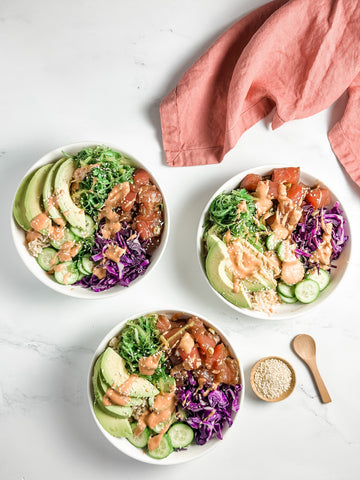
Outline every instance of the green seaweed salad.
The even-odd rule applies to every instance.
[[[265,241],[268,234],[266,226],[256,218],[256,207],[254,197],[243,188],[239,190],[233,190],[229,193],[224,192],[218,195],[212,202],[205,220],[204,227],[204,239],[208,233],[212,233],[222,238],[229,229],[232,236],[238,238],[245,239],[252,245],[262,252],[264,248]]]

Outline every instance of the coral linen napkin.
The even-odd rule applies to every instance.
[[[326,109],[348,89],[348,101],[343,118],[329,131],[329,139],[334,152],[354,181],[360,184],[360,0],[276,0],[259,8],[240,20],[221,36],[201,58],[184,74],[176,88],[163,101],[160,108],[164,148],[167,163],[172,166],[185,166],[218,163],[235,144],[243,133],[275,108],[272,127],[276,128],[290,120],[304,118]]]

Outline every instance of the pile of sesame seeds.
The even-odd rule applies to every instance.
[[[268,358],[260,362],[255,372],[254,379],[254,385],[258,392],[264,397],[272,400],[278,398],[290,389],[292,380],[292,373],[287,364],[279,359],[273,358]]]

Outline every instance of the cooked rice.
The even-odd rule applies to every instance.
[[[274,312],[276,305],[281,303],[279,298],[275,290],[261,290],[263,291],[252,292],[251,297],[252,309],[256,311],[263,312],[270,316]]]

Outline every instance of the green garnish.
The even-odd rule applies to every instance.
[[[77,168],[89,166],[90,165],[101,164],[91,169],[83,180],[79,182],[79,187],[72,195],[74,202],[80,205],[88,215],[95,219],[113,187],[118,184],[125,182],[133,183],[133,179],[134,167],[129,165],[129,159],[123,155],[105,146],[97,146],[83,149],[76,155],[72,157],[76,162]]]
[[[139,374],[139,360],[143,357],[151,356],[157,354],[162,348],[162,343],[160,339],[160,332],[156,329],[157,317],[156,313],[153,315],[143,316],[128,322],[122,333],[118,347],[118,354],[125,360],[127,370],[131,373]],[[162,354],[157,368],[152,376],[143,376],[152,381],[156,381],[162,378],[167,378],[165,370],[165,359],[163,354]]]
[[[211,204],[207,218],[205,222],[205,234],[214,225],[216,232],[219,236],[223,236],[229,229],[232,236],[236,238],[244,238],[258,249],[262,250],[264,241],[262,236],[266,231],[266,226],[262,223],[256,220],[256,205],[253,197],[244,188],[239,190],[234,190],[228,193],[223,193],[217,196]],[[244,201],[246,202],[246,208],[238,208]]]

